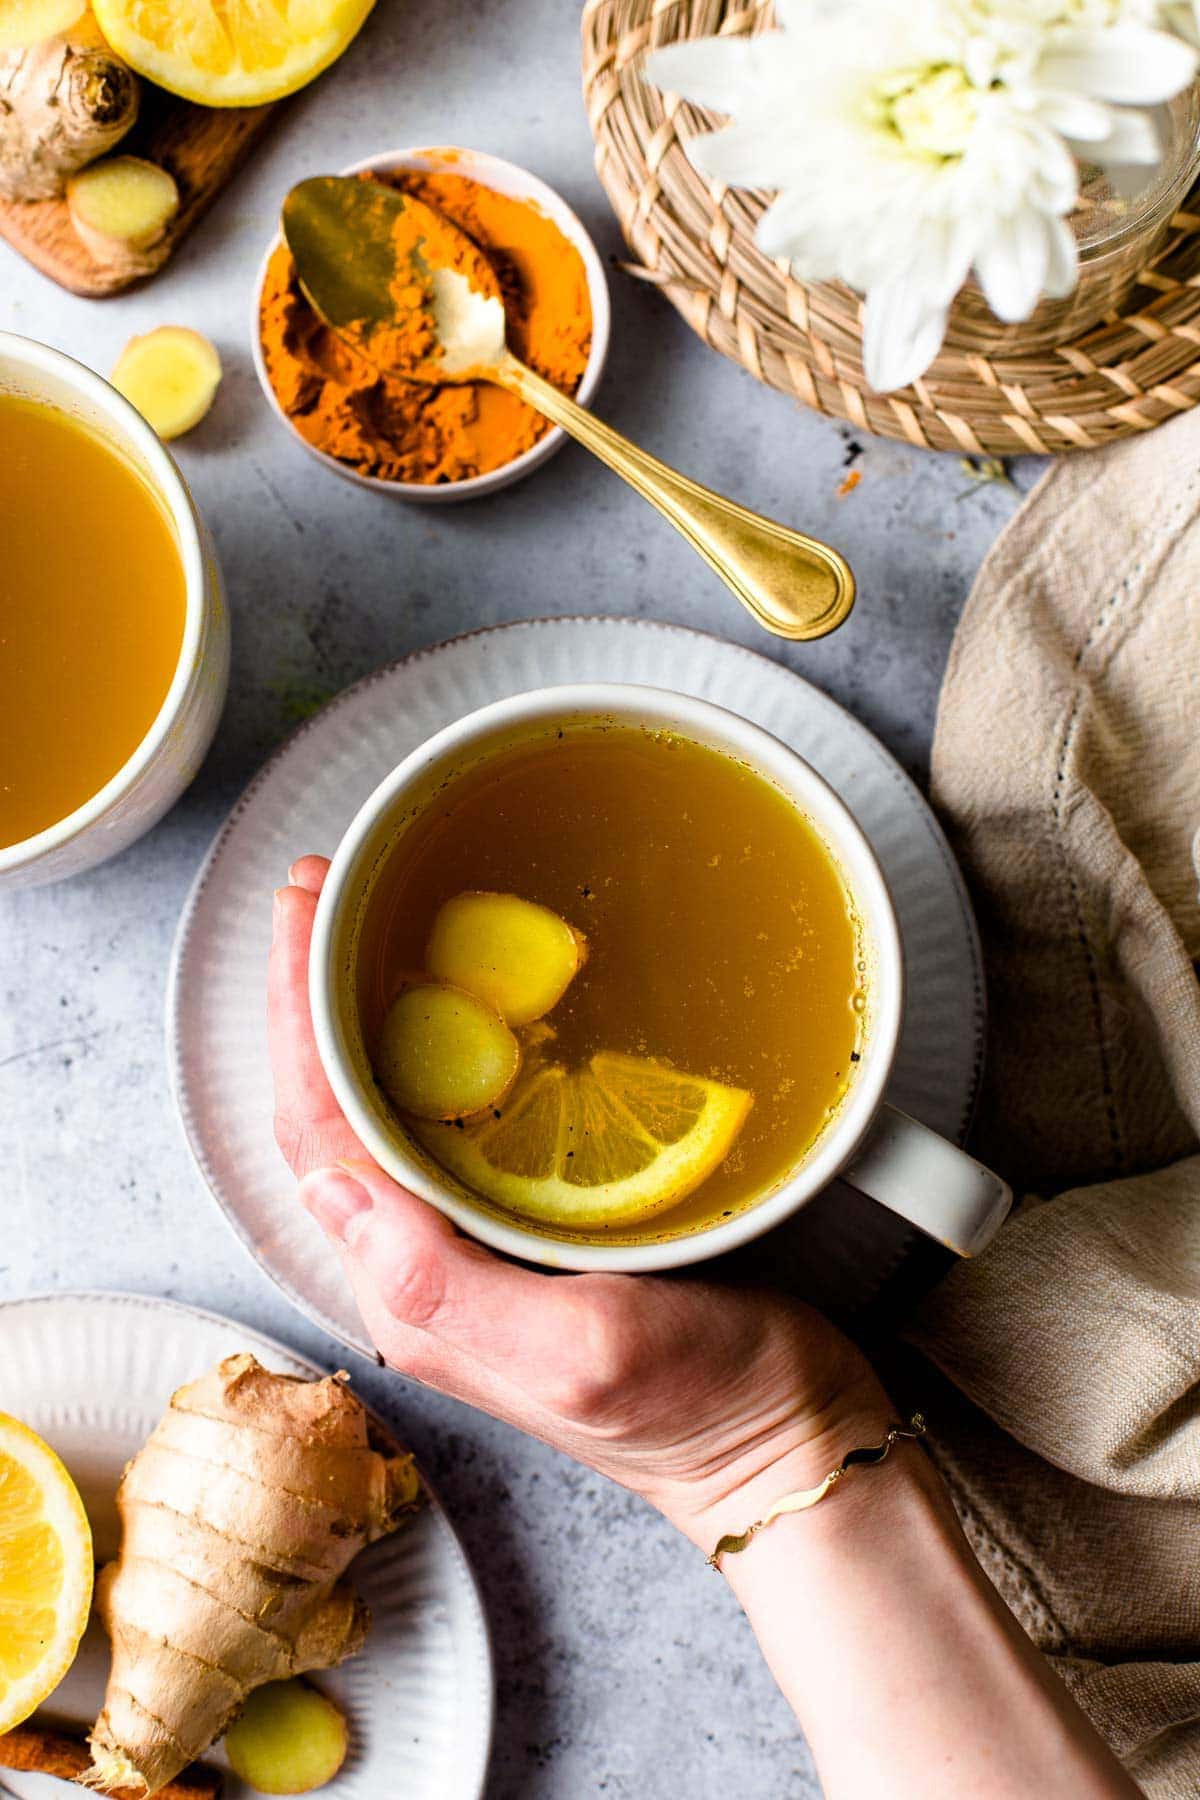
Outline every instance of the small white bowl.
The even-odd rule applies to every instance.
[[[553,189],[524,168],[488,153],[461,148],[402,149],[364,159],[341,171],[342,175],[412,171],[461,174],[499,193],[532,202],[557,225],[584,262],[592,311],[592,334],[589,358],[575,398],[587,406],[598,385],[607,356],[611,315],[607,283],[600,257],[582,222]],[[269,379],[262,350],[259,326],[262,293],[270,260],[281,240],[278,233],[266,251],[255,288],[252,339],[254,364],[262,389],[275,415],[304,449],[325,467],[360,486],[403,499],[428,504],[442,504],[488,495],[519,481],[550,458],[562,445],[567,434],[554,425],[531,448],[500,468],[465,480],[435,484],[387,480],[364,474],[308,443],[281,407]]]
[[[230,645],[228,615],[214,545],[172,457],[134,408],[106,380],[66,355],[31,339],[0,332],[0,392],[53,406],[75,418],[124,454],[164,502],[172,523],[185,578],[185,617],[182,643],[172,682],[152,725],[127,762],[83,805],[36,835],[0,849],[0,889],[36,886],[94,867],[125,849],[154,825],[189,785],[212,741],[224,703],[229,673]]]

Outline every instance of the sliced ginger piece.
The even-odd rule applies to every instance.
[[[0,49],[31,47],[68,31],[86,10],[79,0],[5,0],[0,7]]]
[[[511,894],[468,891],[445,902],[435,918],[425,959],[430,973],[486,1000],[511,1026],[522,1026],[540,1018],[558,1003],[587,957],[585,937],[549,908]]]
[[[272,1795],[304,1794],[325,1785],[337,1774],[348,1752],[348,1731],[345,1717],[333,1702],[301,1679],[271,1682],[251,1692],[240,1715],[224,1737],[225,1748],[235,1775],[259,1792]]]
[[[129,340],[111,373],[112,384],[130,401],[163,440],[175,439],[195,427],[209,412],[223,372],[218,352],[208,339],[187,327],[163,326]]]
[[[160,265],[169,248],[165,233],[179,209],[179,190],[169,171],[140,157],[118,155],[90,164],[67,182],[68,209],[77,235],[97,260],[126,269],[131,274],[147,274]]]
[[[521,1060],[520,1045],[504,1020],[478,996],[446,984],[421,983],[403,989],[386,1014],[375,1061],[379,1081],[399,1109],[425,1120],[450,1120],[469,1117],[499,1104],[515,1080]]]

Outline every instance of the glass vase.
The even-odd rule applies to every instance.
[[[1065,299],[1043,298],[1027,321],[1007,325],[993,315],[975,278],[969,279],[952,304],[944,343],[947,348],[981,355],[1034,353],[1073,340],[1119,309],[1140,275],[1160,254],[1168,238],[1172,218],[1200,173],[1200,83],[1154,110],[1164,151],[1157,166],[1117,172],[1115,178],[1087,163],[1081,165],[1080,203],[1069,219],[1079,248],[1079,282]]]

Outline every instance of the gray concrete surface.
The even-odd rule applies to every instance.
[[[574,446],[523,486],[469,507],[423,511],[356,492],[314,466],[273,421],[257,389],[248,347],[253,280],[281,195],[295,178],[401,145],[457,142],[488,149],[531,167],[565,193],[608,256],[621,253],[619,234],[595,177],[578,82],[578,8],[568,0],[384,0],[342,66],[285,110],[250,167],[162,277],[128,298],[92,304],[65,296],[0,247],[0,326],[43,338],[107,372],[126,336],[160,322],[191,323],[218,341],[228,373],[212,417],[179,447],[179,459],[218,540],[230,588],[235,634],[232,692],[219,739],[193,790],[150,837],[104,870],[49,890],[0,897],[0,1298],[93,1285],[160,1293],[229,1313],[332,1362],[341,1357],[243,1257],[192,1169],[166,1088],[161,1021],[169,952],[180,905],[207,844],[239,791],[296,720],[349,681],[408,650],[481,624],[569,611],[647,615],[700,626],[781,658],[859,714],[919,778],[926,768],[938,687],[957,615],[981,557],[1018,499],[1013,488],[972,484],[957,461],[871,440],[804,411],[704,348],[653,290],[613,273],[614,347],[598,406],[616,425],[707,483],[838,541],[855,563],[862,599],[848,626],[820,646],[787,648],[760,633],[678,537]],[[723,1584],[640,1503],[549,1451],[412,1385],[358,1368],[362,1388],[400,1423],[440,1485],[479,1573],[494,1630],[499,1682],[498,1726],[489,1793],[496,1800],[579,1800],[579,1796],[764,1800],[818,1793],[807,1750]],[[837,490],[851,467],[862,479],[843,499]]]

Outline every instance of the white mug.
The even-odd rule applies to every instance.
[[[213,738],[225,699],[229,668],[229,622],[215,550],[172,457],[134,408],[104,379],[66,355],[30,339],[0,331],[0,395],[13,395],[58,408],[106,441],[131,462],[164,503],[171,521],[185,578],[185,618],[182,644],[173,679],[152,725],[127,762],[85,803],[36,835],[0,849],[0,889],[40,885],[89,869],[122,851],[153,826],[190,784]]]
[[[386,777],[354,817],[335,855],[317,908],[309,974],[311,1010],[321,1061],[343,1112],[370,1153],[399,1182],[437,1207],[465,1230],[498,1250],[552,1267],[580,1270],[646,1271],[684,1265],[729,1251],[779,1224],[840,1176],[961,1256],[975,1255],[992,1239],[1012,1204],[1009,1187],[971,1156],[883,1101],[898,1042],[904,1003],[903,955],[894,907],[877,860],[859,825],[829,785],[792,750],[764,730],[709,702],[651,687],[598,684],[543,689],[486,706],[436,734]],[[818,832],[842,872],[864,924],[871,1012],[855,1080],[834,1119],[796,1166],[736,1215],[666,1238],[641,1242],[575,1241],[541,1231],[537,1224],[486,1209],[398,1129],[374,1081],[350,991],[359,921],[375,879],[423,803],[461,768],[529,731],[573,717],[671,731],[739,759],[783,791]]]

